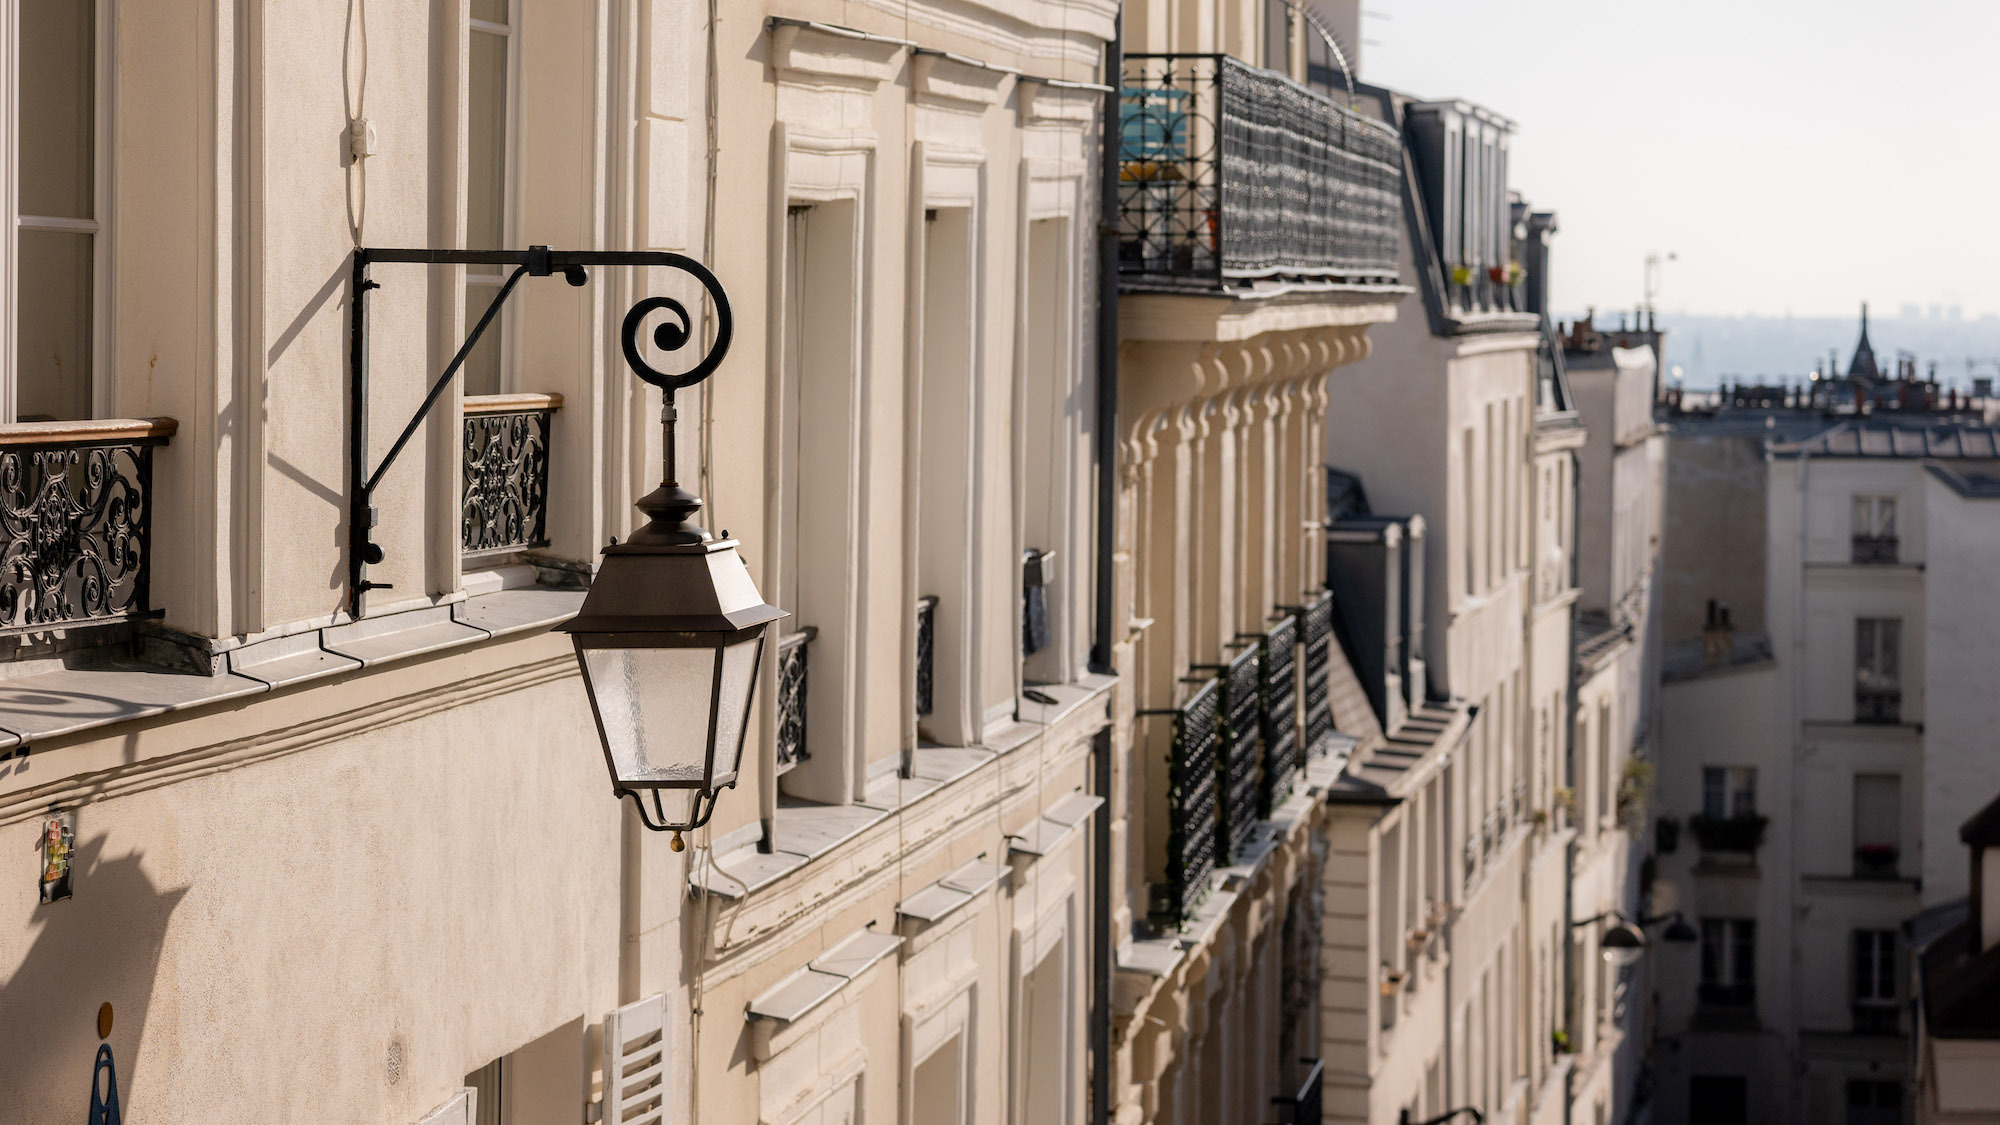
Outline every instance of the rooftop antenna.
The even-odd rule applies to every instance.
[[[1664,263],[1677,261],[1677,252],[1650,251],[1646,254],[1643,286],[1644,298],[1643,308],[1649,313],[1656,312],[1655,295],[1658,290]]]

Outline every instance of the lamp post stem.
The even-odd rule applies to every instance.
[[[677,471],[676,426],[678,415],[672,388],[663,391],[663,404],[661,414],[661,421],[663,432],[663,484],[670,486],[678,486]]]

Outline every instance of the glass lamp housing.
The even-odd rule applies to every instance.
[[[1635,963],[1642,955],[1647,941],[1642,932],[1630,922],[1621,921],[1607,927],[1600,942],[1600,949],[1605,962],[1620,967]]]
[[[732,540],[702,539],[698,542],[650,543],[635,535],[633,542],[607,547],[600,569],[577,616],[560,628],[573,639],[616,795],[632,797],[647,828],[679,834],[707,823],[719,792],[737,781],[768,623],[786,615],[763,602]]]

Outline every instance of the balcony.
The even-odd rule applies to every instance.
[[[1219,852],[1223,863],[1231,863],[1248,842],[1254,825],[1259,818],[1259,691],[1258,646],[1249,646],[1221,670],[1221,713],[1222,717]]]
[[[1276,74],[1220,54],[1127,54],[1125,60],[1120,143],[1121,281],[1129,285],[1206,289],[1275,277],[1369,285],[1396,283],[1400,244],[1401,146],[1395,130]]]
[[[1168,843],[1163,883],[1152,887],[1151,924],[1164,931],[1178,930],[1189,919],[1205,895],[1216,863],[1219,813],[1217,764],[1222,742],[1221,681],[1211,678],[1174,712],[1174,736],[1169,756]]]
[[[1296,616],[1288,615],[1280,619],[1261,639],[1259,653],[1259,719],[1264,749],[1262,784],[1260,795],[1260,816],[1269,819],[1273,810],[1290,793],[1300,764],[1298,750],[1298,699],[1297,686],[1299,622]]]
[[[466,556],[479,556],[546,546],[550,432],[554,413],[562,406],[560,394],[515,394],[467,397],[463,403],[461,549]]]
[[[1856,686],[1854,698],[1854,720],[1855,724],[1878,725],[1893,725],[1901,722],[1901,708],[1902,694],[1899,688],[1870,688]]]
[[[1853,536],[1851,542],[1851,563],[1858,565],[1873,565],[1894,564],[1899,561],[1898,538],[1894,536]]]
[[[807,736],[809,649],[817,631],[816,627],[809,626],[780,638],[777,648],[778,674],[777,692],[776,766],[782,774],[810,757]]]
[[[1324,1061],[1317,1058],[1300,1058],[1297,1065],[1304,1070],[1304,1076],[1295,1090],[1290,1093],[1271,1098],[1273,1105],[1278,1112],[1277,1125],[1317,1125],[1322,1119],[1324,1072]]]
[[[173,419],[27,423],[0,427],[0,635],[116,622],[150,616],[152,480],[153,449],[166,444],[178,427]]]
[[[1303,741],[1306,761],[1315,761],[1325,756],[1331,747],[1335,730],[1331,711],[1330,680],[1331,646],[1333,642],[1333,594],[1324,591],[1300,616],[1304,688],[1304,722]]]
[[[925,596],[918,599],[917,607],[915,649],[915,711],[918,718],[931,715],[934,709],[935,627],[936,613],[939,602],[938,596]]]
[[[1853,878],[1867,880],[1892,880],[1900,877],[1899,866],[1900,848],[1892,844],[1861,844],[1854,848]]]
[[[1705,852],[1752,855],[1761,847],[1769,818],[1753,813],[1724,817],[1696,815],[1689,818],[1687,826]]]

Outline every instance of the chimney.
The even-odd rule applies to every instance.
[[[1733,630],[1728,606],[1713,599],[1707,601],[1707,618],[1702,635],[1703,665],[1711,667],[1728,663],[1733,650]]]

